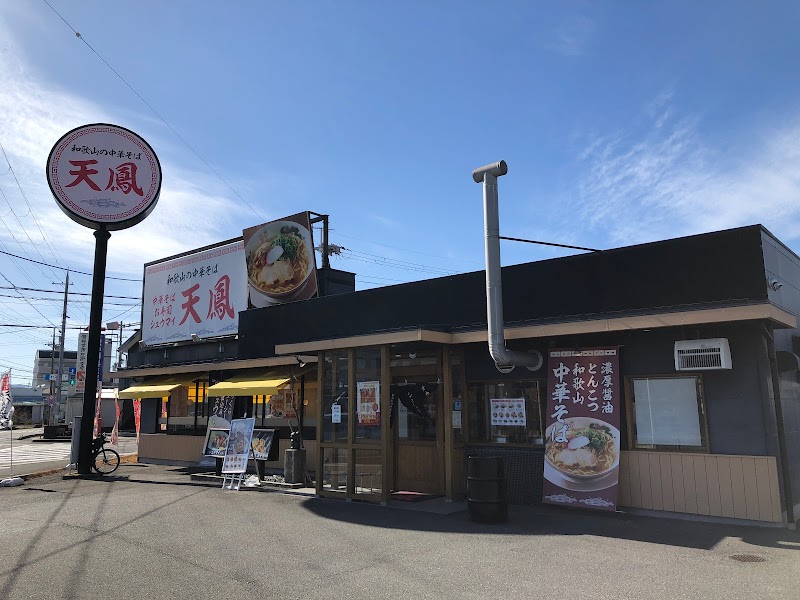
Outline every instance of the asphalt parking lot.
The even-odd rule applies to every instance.
[[[121,465],[118,477],[104,480],[62,479],[58,474],[30,480],[22,487],[0,489],[4,523],[0,529],[0,598],[7,600],[49,598],[349,598],[524,599],[534,598],[651,599],[660,598],[797,598],[800,587],[800,537],[794,530],[709,524],[623,515],[591,514],[550,507],[512,507],[507,525],[483,525],[470,522],[465,512],[444,515],[271,492],[221,490],[218,486],[191,481],[186,471],[167,466]]]

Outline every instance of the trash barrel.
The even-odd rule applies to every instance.
[[[494,456],[468,456],[468,477],[467,502],[470,519],[477,522],[488,523],[499,523],[507,521],[508,514],[506,496],[503,458]]]

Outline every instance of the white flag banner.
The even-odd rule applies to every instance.
[[[0,390],[0,429],[11,428],[14,411],[12,397],[10,391],[10,372],[7,372],[2,375],[2,382]]]

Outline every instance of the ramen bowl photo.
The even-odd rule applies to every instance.
[[[545,461],[564,477],[577,481],[585,481],[606,475],[619,464],[620,442],[620,434],[617,428],[603,421],[589,417],[570,417],[563,420],[568,425],[565,442],[556,442],[554,432],[559,423],[553,423],[546,430]]]
[[[270,304],[292,300],[301,296],[313,279],[311,275],[314,269],[314,250],[311,235],[308,229],[298,223],[291,221],[275,221],[260,228],[247,242],[245,248],[250,302],[255,307],[262,307]]]

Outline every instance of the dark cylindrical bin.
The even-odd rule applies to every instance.
[[[468,456],[468,482],[467,497],[468,511],[472,521],[487,523],[498,523],[507,521],[508,515],[504,471],[504,461],[502,457],[488,456]]]

